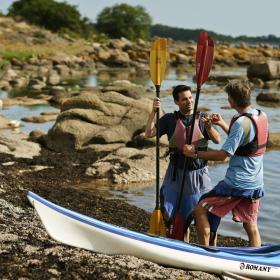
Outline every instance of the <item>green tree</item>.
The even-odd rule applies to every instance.
[[[82,18],[76,6],[67,4],[66,2],[57,2],[53,0],[20,0],[13,3],[9,8],[8,16],[19,16],[24,19],[30,23],[38,25],[50,30],[56,32],[63,30],[69,30],[70,32],[78,34],[84,37],[88,37],[92,33],[93,29],[93,25],[88,18]]]
[[[101,13],[97,17],[97,22],[96,27],[99,32],[102,32],[113,38],[125,37],[130,40],[134,40],[140,38],[146,40],[150,37],[150,28],[152,21],[150,16],[142,6],[135,6],[135,7],[125,4],[116,4],[115,6],[109,7],[104,8]]]

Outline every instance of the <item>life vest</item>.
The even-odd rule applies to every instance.
[[[175,178],[177,168],[183,168],[186,156],[183,153],[183,148],[187,141],[191,128],[191,126],[186,126],[180,117],[180,113],[174,111],[174,115],[176,122],[176,126],[174,132],[172,136],[169,140],[170,156],[170,160],[174,165],[174,172],[173,177]],[[200,119],[201,114],[197,114],[195,121],[192,139],[192,143],[195,145],[198,150],[207,150],[208,144],[208,140],[204,138],[200,128]],[[202,168],[207,165],[207,161],[200,159],[193,159],[193,158],[189,160],[188,170],[196,170]]]
[[[238,147],[238,148],[235,153],[235,155],[244,156],[248,156],[253,157],[262,155],[265,153],[269,134],[268,127],[268,121],[267,117],[265,113],[259,110],[258,109],[259,114],[258,115],[254,115],[249,113],[244,113],[235,117],[233,117],[230,123],[229,130],[228,134],[229,133],[231,128],[234,123],[239,117],[244,116],[248,117],[252,122],[255,128],[256,133],[254,139],[246,145]]]
[[[183,122],[179,116],[178,112],[174,112],[174,114],[176,122],[176,127],[174,131],[174,133],[172,137],[175,142],[177,150],[178,149],[182,154],[184,145],[187,144],[187,140],[189,136],[188,136],[191,130],[191,126],[186,126]],[[205,144],[205,139],[201,131],[199,126],[200,118],[200,112],[196,117],[194,124],[194,128],[192,138],[192,145],[193,143],[195,145],[197,149],[200,147],[206,148],[204,147],[208,144],[206,142]],[[173,143],[171,139],[170,144]]]

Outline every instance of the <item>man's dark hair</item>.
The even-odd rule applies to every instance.
[[[234,101],[238,107],[244,108],[250,105],[251,105],[251,92],[250,85],[248,80],[232,80],[230,81],[229,81],[225,88],[225,90],[227,93]]]
[[[187,91],[191,91],[191,87],[184,85],[177,85],[173,90],[172,94],[174,99],[174,100],[178,101],[179,97],[179,94],[182,92]]]

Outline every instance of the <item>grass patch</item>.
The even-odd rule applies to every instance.
[[[31,57],[32,57],[32,52],[28,51],[16,50],[8,50],[6,51],[2,51],[1,54],[3,60],[6,61],[11,61],[12,59],[16,59],[20,61],[24,61]]]
[[[51,44],[37,45],[29,46],[22,44],[6,44],[0,51],[0,66],[4,63],[9,63],[12,59],[16,59],[19,61],[23,62],[27,60],[32,57],[45,58],[53,56],[57,54],[73,55],[77,55],[82,53],[90,47],[87,42],[83,40],[79,40],[74,43],[62,45],[60,46]]]
[[[0,59],[0,69],[1,69],[6,65],[7,65],[11,63],[7,60]]]

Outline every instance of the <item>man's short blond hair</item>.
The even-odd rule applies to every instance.
[[[251,93],[250,84],[248,80],[230,80],[227,85],[226,84],[225,90],[227,93],[234,101],[238,107],[244,108],[250,105],[251,105]]]

